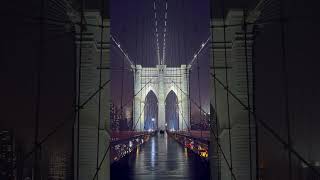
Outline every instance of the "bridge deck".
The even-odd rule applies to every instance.
[[[130,155],[113,164],[111,168],[111,175],[112,179],[123,179],[146,180],[158,180],[183,179],[187,180],[200,179],[208,179],[209,175],[209,167],[207,163],[202,161],[195,155],[180,145],[174,140],[166,135],[159,135],[161,134],[153,136],[148,142],[143,145]]]

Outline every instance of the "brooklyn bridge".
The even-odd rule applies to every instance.
[[[320,180],[320,153],[319,132],[320,122],[317,113],[320,106],[320,92],[317,57],[320,25],[315,18],[318,13],[315,2],[300,0],[291,1],[281,0],[92,0],[39,0],[27,1],[18,0],[1,3],[1,41],[0,66],[1,72],[0,179],[35,180],[49,179],[56,180],[98,180],[121,179],[144,180],[176,179],[195,180],[203,179],[218,180],[286,180]]]

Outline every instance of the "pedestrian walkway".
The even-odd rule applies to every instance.
[[[201,179],[202,180],[209,179],[209,167],[208,163],[204,162],[191,152],[190,152],[171,138],[166,135],[168,134],[162,135],[159,134],[153,137],[146,143],[140,147],[128,157],[124,158],[112,165],[111,170],[111,174],[112,180],[124,179],[141,180],[169,180],[174,179],[197,180]]]

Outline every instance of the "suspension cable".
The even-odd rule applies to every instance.
[[[193,56],[192,60],[190,61],[189,65],[192,66],[194,62],[201,53],[203,49],[208,43],[210,39],[210,36],[209,36],[206,41],[202,43],[200,47]]]
[[[289,89],[288,84],[289,86],[288,77],[288,72],[287,63],[286,50],[287,52],[286,45],[285,33],[286,29],[285,28],[287,27],[284,21],[280,21],[280,23],[281,29],[280,27],[281,35],[281,50],[282,68],[282,72],[284,95],[285,111],[285,115],[287,130],[287,138],[288,146],[292,148],[291,135],[291,125],[290,118],[289,99]],[[289,180],[292,180],[292,158],[291,151],[288,151],[288,156]],[[285,15],[284,14],[284,1],[280,0],[280,19],[283,19]]]
[[[262,127],[263,127],[277,140],[293,154],[301,161],[313,171],[316,175],[320,177],[320,172],[319,172],[293,148],[292,145],[290,145],[275,131],[268,125],[265,121],[258,117],[259,116],[255,113],[256,120],[260,123]],[[228,87],[224,85],[222,81],[216,77],[217,76],[211,73],[210,73],[213,78],[224,88],[224,90],[228,91],[231,96],[232,97],[242,106],[243,106],[245,110],[250,111],[250,113],[254,114],[254,112],[247,107],[247,105],[241,101],[241,99],[236,96]]]
[[[216,83],[217,82],[213,81],[214,100],[214,112],[216,113],[210,112],[211,116],[214,116],[216,129],[216,134],[214,132],[214,130],[212,126],[209,126],[212,131],[214,136],[215,136],[216,144],[217,162],[218,172],[217,174],[218,180],[222,179],[221,178],[221,171],[220,152],[220,147],[221,149],[219,142],[220,142],[219,137],[215,135],[217,134],[218,136],[219,134],[219,127],[217,111],[217,90]],[[215,48],[214,47],[214,30],[211,25],[210,27],[211,29],[211,49]],[[212,10],[213,5],[212,0],[210,0],[210,8],[211,20],[213,20],[213,8]],[[215,54],[213,50],[212,53],[212,66],[215,67]],[[227,164],[228,162],[225,158],[226,162]],[[214,72],[215,74],[215,69]],[[212,21],[211,23],[213,23]],[[221,153],[223,153],[222,151]]]
[[[233,171],[233,167],[232,152],[232,146],[231,129],[231,124],[230,109],[229,92],[226,93],[227,103],[227,112],[228,126],[229,144],[229,148],[230,164],[231,172]],[[222,12],[223,30],[223,35],[224,53],[224,59],[225,67],[229,66],[228,65],[227,57],[226,36],[226,28],[225,23],[226,25],[225,18],[225,5],[223,0],[221,0]],[[227,67],[225,70],[225,79],[227,84],[227,88],[229,86],[228,69]]]
[[[121,44],[117,41],[116,40],[114,36],[115,35],[110,35],[111,40],[115,43],[118,48],[127,60],[131,66],[135,66],[134,65],[128,54],[125,52],[121,46]]]
[[[96,170],[98,173],[99,169],[99,157],[100,139],[100,131],[101,113],[101,91],[99,91],[98,96],[98,115],[97,132],[97,144],[96,149],[97,147],[96,154],[96,158],[97,156],[96,163]],[[103,30],[104,32],[103,23],[104,25],[103,12],[104,12],[103,10],[104,8],[101,8],[100,11],[101,26],[102,25],[100,28],[100,55],[99,66],[102,67],[103,55],[103,50],[102,52],[103,46]],[[99,88],[101,87],[102,81],[102,71],[103,70],[99,69]],[[101,0],[102,7],[104,6],[104,0]],[[99,176],[97,176],[97,180],[99,179]],[[101,164],[103,162],[102,160]]]
[[[178,81],[179,85],[182,89],[181,84],[181,80],[182,76],[181,71],[181,63],[182,65],[181,56],[181,43],[180,45],[181,41],[180,36],[181,34],[179,33],[177,34],[178,36],[177,46],[178,50],[178,66],[177,70],[178,72],[176,76],[176,80],[177,80],[177,76],[179,76]],[[184,118],[182,117],[183,111],[183,102],[182,93],[180,90],[180,98],[181,98],[179,103],[180,105],[179,110],[180,115],[181,113],[181,118]],[[183,123],[181,123],[182,127],[178,127],[181,129],[179,130],[183,130]],[[180,31],[179,27],[181,26],[178,26],[178,31]],[[180,118],[178,122],[183,120],[181,119],[180,121]]]
[[[39,149],[41,145],[45,143],[48,139],[60,130],[60,128],[64,127],[65,124],[71,120],[72,120],[73,114],[74,113],[78,113],[83,109],[84,109],[87,104],[94,96],[98,94],[98,92],[102,90],[107,84],[111,82],[111,80],[109,80],[106,82],[97,90],[86,100],[80,105],[78,107],[80,108],[75,108],[75,112],[73,112],[70,114],[70,118],[69,116],[64,120],[60,123],[52,130],[42,139],[39,142],[38,140],[38,144],[32,148],[32,150],[25,154],[23,158],[22,157],[22,161],[24,161],[30,157],[35,151]],[[13,170],[17,168],[17,166],[15,166],[14,165]]]
[[[195,100],[190,97],[189,99],[190,101],[191,102],[198,108],[201,109],[202,113],[206,113],[206,111],[205,111],[201,108],[199,107],[201,106],[197,104],[196,101],[193,101]],[[171,81],[178,89],[179,90],[187,97],[188,97],[188,94],[181,89],[175,82],[171,80]]]
[[[217,144],[218,147],[227,165],[232,177],[233,177],[234,180],[236,180],[236,177],[230,164],[229,163],[227,158],[220,143],[219,142],[219,138],[218,136],[214,131],[210,125],[210,129],[212,130],[210,130],[213,134],[216,140]]]
[[[156,54],[158,62],[158,64],[162,64],[160,62],[160,52],[158,32],[158,16],[159,16],[157,12],[156,0],[153,1],[154,17],[155,32],[156,46]]]
[[[44,0],[41,0],[40,5],[41,8],[40,13],[40,25],[39,32],[40,36],[39,47],[40,48],[36,64],[36,88],[35,107],[35,127],[34,142],[34,146],[38,146],[39,140],[39,132],[40,114],[41,94],[41,79],[42,65],[41,61],[44,57],[44,48],[45,44],[44,37],[44,24],[43,22],[45,18],[46,18],[44,14],[45,10],[45,4]],[[34,164],[33,168],[34,168],[35,179],[37,180],[41,178],[40,172],[39,161],[39,154],[41,159],[41,144],[39,147],[35,152],[34,157]],[[40,153],[38,150],[40,149]]]
[[[86,0],[81,0],[80,3],[81,3],[80,8],[80,30],[80,34],[79,49],[79,53],[78,72],[78,96],[77,101],[78,107],[76,108],[77,114],[77,163],[77,168],[76,179],[79,180],[80,163],[79,159],[80,159],[80,121],[80,113],[79,109],[80,109],[81,93],[80,95],[81,87],[81,76],[82,70],[81,72],[82,54],[82,46],[83,30],[83,26],[82,26],[84,19],[84,1]]]

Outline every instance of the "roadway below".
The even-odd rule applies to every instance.
[[[150,140],[138,148],[133,152],[129,155],[116,162],[111,165],[111,180],[120,180],[124,179],[129,180],[171,180],[175,179],[184,180],[204,180],[209,179],[209,164],[201,159],[196,155],[177,143],[174,139],[170,138],[167,134],[163,135],[158,134],[150,138]]]

